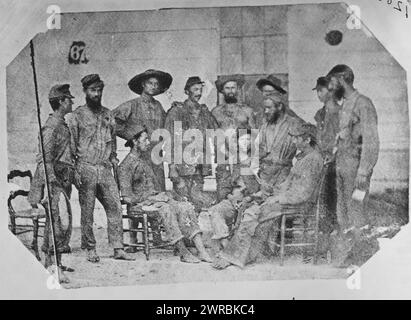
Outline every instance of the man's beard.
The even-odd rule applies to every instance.
[[[191,99],[193,102],[198,103],[199,103],[200,98],[201,100],[201,95],[199,96],[192,96]]]
[[[226,103],[237,103],[238,101],[237,97],[233,95],[225,95],[224,98]]]
[[[283,111],[277,111],[273,113],[272,113],[271,117],[268,118],[268,123],[271,124],[276,124],[278,120],[281,116],[283,113]]]
[[[87,105],[93,108],[97,108],[101,106],[101,99],[95,100],[92,99],[88,97],[86,97],[86,101]]]
[[[345,91],[344,87],[342,86],[337,87],[334,91],[333,94],[336,100],[340,100],[344,97]]]

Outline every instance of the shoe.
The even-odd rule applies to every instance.
[[[73,272],[76,270],[74,269],[73,268],[61,265],[60,267],[63,272]]]
[[[127,247],[124,251],[127,253],[137,253],[137,251],[138,251],[136,247],[130,246],[131,247]]]
[[[133,261],[136,259],[127,255],[123,248],[119,249],[114,249],[114,254],[113,258],[116,260],[122,260]]]
[[[95,249],[88,249],[87,252],[87,260],[90,262],[94,263],[98,263],[100,261],[100,257],[97,254]]]
[[[190,253],[189,254],[185,254],[181,256],[180,255],[180,260],[181,262],[190,263],[199,263],[202,261]]]

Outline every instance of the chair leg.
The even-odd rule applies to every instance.
[[[13,234],[16,235],[16,219],[14,215],[10,215],[10,229]]]
[[[284,262],[285,244],[285,228],[286,216],[283,214],[281,218],[281,235],[280,252],[280,265],[283,266]]]
[[[148,262],[150,253],[149,239],[148,222],[148,218],[146,213],[143,213],[143,236],[144,248],[144,252],[146,256],[146,259]]]
[[[38,248],[38,241],[39,225],[39,221],[37,217],[32,219],[33,225],[33,232],[32,249],[34,250],[36,258],[40,261],[41,260]]]
[[[319,248],[318,250],[319,244],[319,221],[317,217],[315,224],[315,231],[314,238],[315,236],[314,250],[313,263],[315,266],[318,262],[318,254]]]

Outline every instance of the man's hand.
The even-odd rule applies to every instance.
[[[132,204],[132,199],[129,197],[125,196],[123,197],[122,198],[122,202],[125,204]]]
[[[363,191],[367,190],[367,176],[362,175],[358,174],[355,181],[355,188]]]
[[[116,157],[111,157],[110,162],[111,164],[117,166],[119,163],[120,162],[118,158]]]
[[[74,182],[75,186],[79,187],[80,185],[81,187],[81,176],[79,172],[78,172],[76,168],[74,171]]]
[[[252,201],[252,197],[250,196],[245,196],[247,197],[243,198],[243,202],[246,202],[247,203]]]
[[[178,179],[176,187],[178,189],[184,189],[186,185],[185,184],[184,180],[180,178],[181,179]]]
[[[261,178],[259,177],[258,172],[257,170],[257,174],[256,172],[254,175],[256,179],[257,183],[261,185],[263,182]]]

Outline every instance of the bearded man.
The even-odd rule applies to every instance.
[[[300,121],[294,117],[290,116],[286,111],[285,106],[282,101],[278,96],[274,95],[265,98],[263,102],[266,121],[260,130],[257,138],[259,150],[258,157],[254,157],[251,167],[254,172],[260,177],[261,187],[262,191],[267,195],[271,194],[274,187],[284,181],[288,176],[292,166],[292,160],[296,153],[296,148],[292,141],[292,137],[287,133],[300,126]]]

